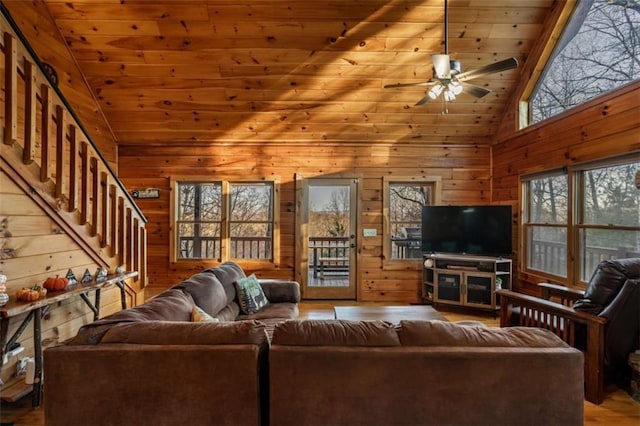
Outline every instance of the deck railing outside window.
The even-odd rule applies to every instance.
[[[567,256],[565,244],[538,240],[531,241],[530,264],[530,268],[561,276],[566,276],[567,270]],[[585,250],[583,270],[588,273],[582,275],[588,278],[595,269],[599,262],[610,259],[616,259],[634,257],[640,257],[640,253],[629,247],[621,247],[616,249],[600,247],[586,247]]]

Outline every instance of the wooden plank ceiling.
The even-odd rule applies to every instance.
[[[432,77],[431,54],[443,53],[444,1],[440,0],[260,0],[241,2],[232,0],[45,0],[101,107],[120,144],[217,142],[290,142],[391,143],[414,141],[441,143],[471,142],[488,143],[497,130],[505,104],[517,82],[521,68],[470,81],[493,91],[481,100],[464,93],[448,106],[448,114],[443,115],[439,99],[424,106],[413,106],[426,93],[423,86],[384,90],[384,84],[425,81]],[[462,63],[462,72],[513,56],[523,63],[537,39],[554,0],[449,0],[449,53]]]

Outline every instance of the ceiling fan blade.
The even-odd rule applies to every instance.
[[[431,56],[434,70],[435,72],[435,77],[441,79],[446,78],[450,78],[451,73],[450,66],[450,60],[448,54],[436,54]]]
[[[456,76],[457,80],[461,82],[464,81],[480,77],[489,74],[508,70],[512,69],[517,68],[518,62],[516,58],[513,57],[494,63],[472,70],[462,73]]]
[[[467,83],[461,82],[462,85],[465,93],[467,93],[477,98],[481,98],[485,96],[491,92],[491,90],[475,85]]]
[[[422,86],[431,85],[435,84],[435,81],[425,81],[427,82],[406,83],[401,83],[389,84],[382,87],[384,88],[396,88],[401,87]]]
[[[426,104],[430,99],[429,95],[426,95],[418,101],[415,105],[416,106],[420,106]]]

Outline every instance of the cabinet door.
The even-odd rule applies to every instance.
[[[450,302],[461,303],[462,301],[461,293],[462,275],[461,273],[449,272],[444,273],[440,272],[436,272],[436,300],[439,302]]]
[[[487,274],[479,273],[465,273],[466,304],[488,306],[494,306],[494,274],[485,273]]]

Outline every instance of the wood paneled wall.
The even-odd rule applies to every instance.
[[[41,1],[14,1],[3,1],[3,3],[41,61],[50,64],[56,72],[59,80],[58,86],[73,110],[93,140],[112,169],[117,172],[117,144],[110,128],[104,117],[103,113],[85,80],[63,39],[45,3]]]
[[[58,275],[64,277],[70,268],[79,279],[87,268],[93,275],[98,266],[41,208],[19,187],[4,172],[0,172],[0,270],[8,277],[7,292],[13,299],[18,289],[43,283],[46,278]],[[42,320],[42,334],[44,347],[63,341],[75,335],[79,327],[93,321],[93,314],[80,298],[69,298],[51,309]],[[120,293],[116,286],[103,290],[101,297],[101,317],[120,310]],[[26,349],[18,357],[33,356],[33,327],[29,325],[18,341]],[[16,358],[12,358],[2,369],[1,377],[3,381],[9,380],[15,371]],[[13,334],[27,314],[10,319],[9,336]]]
[[[160,198],[151,200],[139,199],[138,204],[147,218],[149,286],[167,287],[215,263],[202,261],[181,261],[171,264],[169,251],[170,225],[170,178],[183,178],[208,176],[212,179],[246,180],[275,177],[280,181],[281,258],[272,269],[255,271],[259,276],[294,279],[295,261],[294,245],[295,225],[295,175],[300,174],[306,177],[330,177],[335,175],[361,177],[362,193],[361,205],[362,217],[358,218],[360,234],[362,227],[377,228],[379,238],[369,238],[361,245],[360,268],[362,280],[357,283],[361,300],[399,301],[414,302],[419,300],[420,261],[413,270],[384,270],[382,264],[382,233],[383,229],[382,200],[383,176],[440,176],[442,180],[442,203],[447,204],[486,204],[490,203],[490,146],[486,144],[450,145],[435,145],[406,143],[394,145],[373,144],[279,144],[270,142],[263,144],[218,144],[189,146],[149,145],[123,145],[119,151],[120,177],[129,189],[160,188]]]
[[[509,135],[505,135],[503,140],[493,147],[493,167],[492,196],[494,202],[511,203],[516,213],[520,211],[519,195],[520,175],[555,169],[585,162],[633,153],[637,154],[640,162],[640,81],[607,95],[603,96],[563,114]],[[520,273],[520,290],[532,291],[534,283],[545,281],[541,278]],[[519,249],[520,237],[517,233],[515,250]]]

